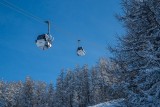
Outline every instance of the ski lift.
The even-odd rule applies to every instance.
[[[51,35],[50,34],[50,22],[48,21],[46,21],[44,22],[48,24],[48,32],[49,33],[45,34],[38,35],[37,39],[35,40],[37,47],[43,50],[45,50],[51,48],[53,39]]]
[[[78,56],[84,56],[85,55],[85,51],[82,46],[78,45],[80,44],[80,40],[78,40],[78,44],[77,53]]]

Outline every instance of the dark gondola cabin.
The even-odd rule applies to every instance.
[[[38,47],[43,50],[49,49],[52,45],[52,40],[51,36],[50,36],[47,34],[41,34],[43,35],[39,35],[36,40],[35,42],[36,42],[37,47]]]
[[[77,55],[80,56],[84,56],[85,55],[85,51],[84,51],[83,47],[78,47],[77,50]]]
[[[85,51],[81,45],[80,47],[80,40],[78,40],[78,44],[77,53],[78,56],[84,56],[85,55]]]

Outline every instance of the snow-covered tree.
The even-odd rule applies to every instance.
[[[101,58],[98,63],[97,66],[98,74],[98,78],[97,82],[98,80],[99,89],[100,93],[99,93],[101,97],[99,98],[101,98],[100,101],[100,102],[107,101],[107,89],[109,86],[109,65],[107,64],[107,60],[106,60],[102,58]]]
[[[83,100],[84,102],[83,97],[82,86],[83,76],[81,70],[79,66],[76,66],[75,71],[74,69],[75,74],[74,78],[75,78],[74,93],[74,105],[73,103],[74,107],[82,107],[83,103],[84,105]]]
[[[4,94],[6,89],[6,85],[4,81],[0,81],[0,107],[4,107],[6,105],[5,96]]]
[[[55,96],[55,92],[54,87],[52,83],[50,83],[48,87],[47,94],[47,103],[48,107],[55,107],[56,102],[55,101],[56,97]]]
[[[112,50],[115,56],[115,57],[114,61],[118,64],[123,75],[122,75],[127,84],[128,82],[126,93],[128,93],[128,98],[129,102],[131,105],[129,106],[144,106],[146,107],[152,105],[150,106],[155,106],[159,105],[160,98],[156,96],[158,95],[156,94],[160,92],[156,89],[160,81],[160,27],[160,17],[159,19],[160,11],[160,1],[158,0],[145,0],[141,1],[133,0],[122,0],[122,4],[124,12],[124,15],[120,16],[119,19],[123,22],[126,29],[126,33],[125,36],[119,38],[120,42],[118,46],[114,49]],[[154,94],[150,94],[151,90],[157,90]]]
[[[83,77],[82,81],[83,79],[82,84],[82,88],[83,98],[84,102],[83,100],[84,103],[84,106],[88,106],[86,105],[90,104],[90,84],[89,83],[90,79],[89,74],[90,76],[88,65],[84,65],[82,68],[82,71],[81,71],[83,75]]]
[[[64,82],[64,102],[66,107],[73,107],[73,102],[74,102],[73,98],[74,94],[74,87],[75,83],[74,78],[74,74],[71,70],[67,70],[66,77],[65,75]]]
[[[35,88],[34,97],[35,95],[34,102],[34,106],[39,107],[46,107],[47,105],[47,100],[48,100],[46,96],[47,96],[46,89],[47,85],[46,87],[46,83],[38,81],[38,82],[35,83]]]
[[[26,78],[23,89],[22,88],[23,93],[22,98],[22,102],[23,106],[28,107],[33,107],[35,104],[35,100],[34,96],[35,96],[34,94],[35,90],[34,83],[33,79],[32,81],[30,77],[26,77]]]
[[[92,67],[91,70],[91,77],[90,81],[91,79],[90,84],[90,96],[91,104],[96,105],[94,104],[100,103],[100,99],[101,97],[99,93],[98,79],[98,75],[97,77],[98,73],[98,72],[96,68],[97,67]]]
[[[22,88],[20,84],[19,86],[19,84],[14,82],[9,82],[11,83],[6,83],[6,85],[3,95],[4,100],[5,104],[5,107],[6,107],[21,106],[19,105],[19,101],[20,95],[19,97],[20,93],[20,89]]]
[[[14,92],[15,90],[14,95],[14,106],[17,107],[22,107],[23,106],[22,101],[23,101],[22,97],[23,93],[22,88],[23,90],[23,84],[20,80],[19,82],[16,82],[14,86]]]
[[[56,86],[56,91],[55,95],[56,99],[56,107],[65,107],[64,102],[64,78],[65,74],[64,76],[64,70],[62,70],[61,73],[57,79]]]

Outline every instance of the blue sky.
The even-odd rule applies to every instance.
[[[116,44],[116,34],[121,35],[124,31],[120,22],[113,16],[117,13],[122,13],[120,4],[120,0],[44,0],[6,0],[12,3],[26,11],[45,20],[51,20],[51,33],[54,38],[53,47],[45,51],[43,51],[37,48],[34,41],[39,34],[47,33],[47,25],[44,24],[23,15],[14,10],[0,4],[0,62],[0,79],[7,81],[12,81],[25,80],[25,77],[28,76],[35,80],[42,80],[46,82],[54,82],[59,74],[61,69],[74,68],[78,64],[80,65],[87,64],[90,66],[94,66],[100,57],[109,57],[111,54],[106,49],[108,45],[112,46]],[[76,55],[77,41],[79,39],[83,40],[81,43],[85,49],[87,54],[83,57],[79,57]]]

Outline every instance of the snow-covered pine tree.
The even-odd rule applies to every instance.
[[[34,94],[35,90],[34,83],[33,79],[32,81],[30,77],[26,77],[26,78],[23,89],[22,88],[23,93],[22,97],[22,101],[21,101],[23,106],[28,107],[32,107],[36,104],[34,103],[35,97],[34,99],[35,96]]]
[[[114,78],[110,78],[111,74],[109,62],[108,60],[104,58],[100,58],[96,66],[97,72],[98,70],[97,75],[97,84],[99,89],[98,90],[100,96],[99,99],[100,97],[99,101],[102,102],[104,102],[109,100],[109,93],[108,93],[112,83],[111,84],[111,79],[112,79]]]
[[[56,105],[55,98],[56,100],[55,93],[54,87],[52,83],[50,83],[48,87],[47,94],[47,103],[48,107],[56,107],[56,106],[55,103]]]
[[[0,107],[4,107],[6,105],[5,96],[4,94],[6,89],[6,83],[5,82],[1,80],[0,83]]]
[[[82,87],[83,75],[81,71],[81,68],[77,65],[75,69],[74,68],[75,75],[74,76],[75,80],[74,91],[74,102],[73,106],[76,107],[83,107],[83,98]]]
[[[65,74],[64,76],[64,70],[62,70],[61,73],[57,79],[56,86],[56,91],[55,95],[56,99],[56,107],[65,107],[64,102],[64,95],[65,97],[64,92],[64,78]]]
[[[34,102],[34,106],[37,107],[46,107],[47,105],[47,99],[48,101],[47,97],[46,88],[46,83],[39,81],[35,83],[35,88],[34,97],[35,95]]]
[[[4,107],[11,107],[15,106],[20,107],[20,103],[19,100],[21,97],[20,98],[21,93],[20,95],[21,92],[22,84],[18,84],[18,81],[17,83],[15,82],[8,82],[10,83],[6,83],[6,86],[4,91],[3,96],[5,100],[4,99],[5,105]]]
[[[74,78],[74,73],[70,70],[68,68],[66,75],[64,79],[64,91],[65,95],[64,93],[64,99],[65,107],[73,107],[73,105],[74,99],[73,101],[74,93],[74,87],[75,83]]]
[[[100,97],[101,97],[99,93],[99,87],[97,82],[98,78],[97,74],[98,76],[98,72],[96,68],[97,67],[92,67],[90,71],[91,72],[90,85],[90,101],[92,105],[94,105],[100,103]]]
[[[87,104],[90,104],[90,87],[89,83],[90,79],[89,74],[90,76],[88,65],[85,64],[82,68],[82,71],[81,71],[83,75],[82,87],[83,101],[84,99],[83,103],[84,102],[83,106],[85,107],[89,105]]]
[[[23,84],[20,80],[19,82],[16,82],[14,86],[15,87],[14,90],[15,91],[14,96],[14,106],[17,107],[22,107],[23,106],[22,103],[23,99],[22,98],[23,92],[22,94]]]
[[[129,102],[131,105],[129,106],[146,106],[144,107],[151,106],[155,106],[160,105],[160,84],[160,31],[160,17],[159,19],[160,11],[160,1],[158,0],[122,0],[122,4],[124,12],[124,15],[119,17],[119,19],[123,22],[125,27],[127,31],[125,35],[126,36],[120,37],[120,45],[116,48],[112,50],[115,55],[115,59],[114,59],[118,64],[123,75],[122,75],[126,81],[129,84],[127,88],[130,90],[127,90]]]
[[[88,66],[86,65],[84,65],[81,69],[78,65],[75,69],[74,71],[75,73],[75,77],[74,75],[75,80],[74,91],[74,107],[86,107],[90,102],[90,92],[89,88],[90,90],[89,85],[89,73]]]

